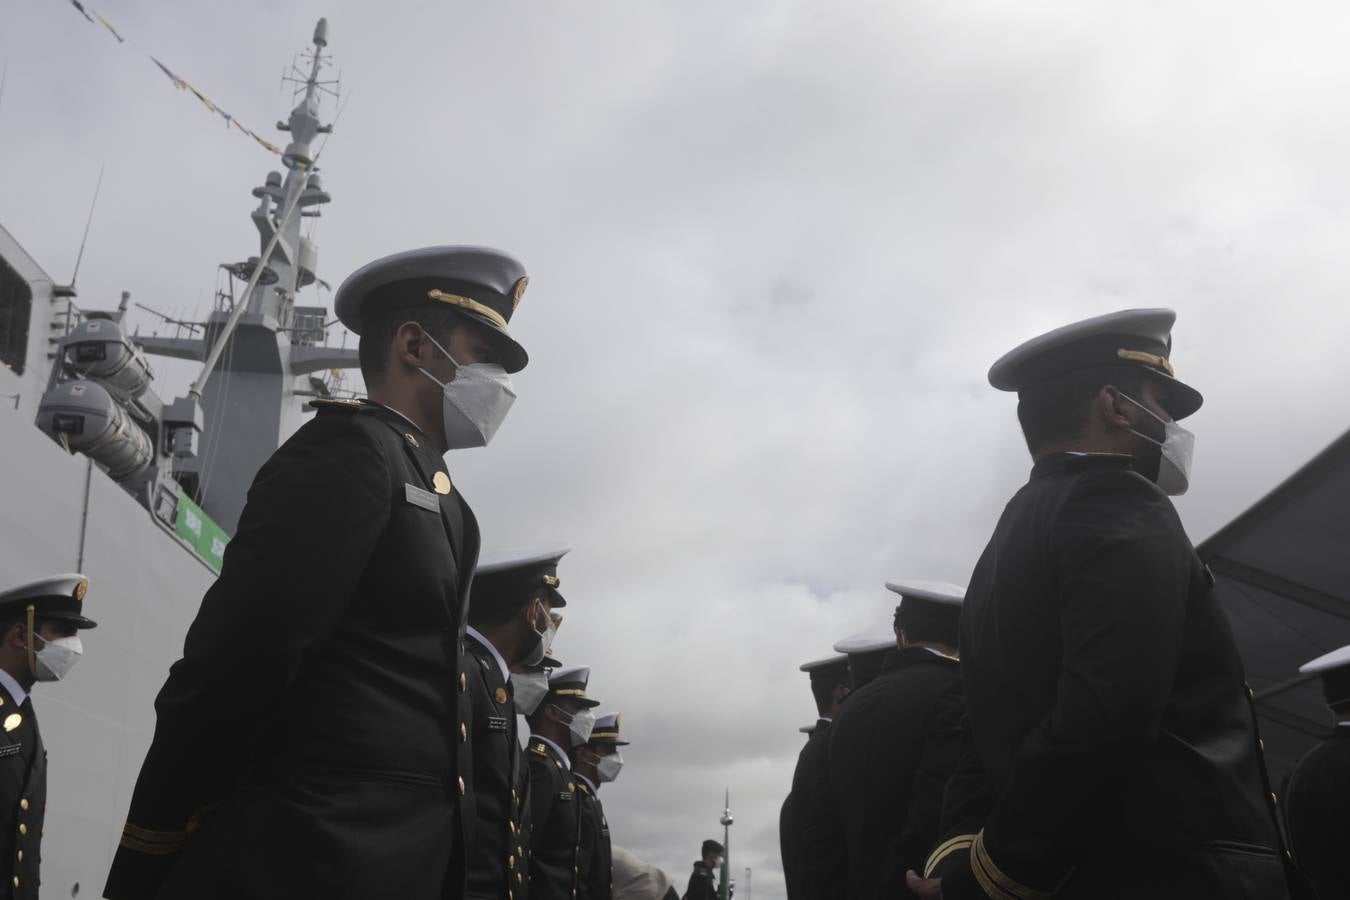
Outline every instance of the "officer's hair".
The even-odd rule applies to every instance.
[[[1075,370],[1020,392],[1017,414],[1029,451],[1034,455],[1049,446],[1070,441],[1079,436],[1087,422],[1091,402],[1104,386],[1111,385],[1138,400],[1145,375],[1140,369],[1123,366],[1110,366]]]
[[[470,602],[468,624],[478,629],[498,627],[513,619],[524,607],[533,602],[534,596],[520,590],[517,594],[524,598],[518,603],[501,602],[494,598],[494,602]],[[479,593],[477,589],[473,593]]]
[[[940,644],[952,647],[957,646],[959,639],[959,628],[960,606],[952,606],[941,610],[924,610],[920,612],[905,612],[902,607],[897,607],[894,617],[894,627],[904,632],[905,638],[909,643]]]
[[[388,371],[391,352],[390,345],[398,329],[406,322],[416,322],[442,346],[447,348],[450,335],[464,320],[456,311],[447,307],[421,305],[399,308],[373,310],[365,314],[358,347],[359,366],[363,377],[367,382],[379,380]]]
[[[850,675],[847,669],[841,668],[836,676],[831,678],[815,679],[811,681],[810,686],[818,711],[822,715],[827,714],[833,703],[833,694],[836,687],[841,686],[848,687],[850,683]]]

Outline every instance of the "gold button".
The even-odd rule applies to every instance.
[[[27,831],[26,824],[20,823],[19,827],[19,831],[21,835],[26,835]]]
[[[459,739],[466,742],[469,738],[469,726],[464,724],[463,722],[459,722]]]
[[[467,680],[466,673],[461,672],[459,678],[459,688],[460,692],[465,692],[467,687]]]
[[[20,804],[20,808],[25,811],[29,809],[29,803],[26,798],[22,798]]]
[[[24,851],[20,850],[17,853],[17,860],[21,862],[22,862],[23,858],[23,852]]]
[[[13,877],[13,883],[16,888],[20,886],[20,879],[17,875]]]
[[[1272,803],[1277,804],[1278,802],[1276,794],[1273,792],[1271,792],[1270,797]]]
[[[466,792],[466,785],[463,777],[459,775],[458,780],[458,787],[460,795],[464,796]]]
[[[508,888],[508,900],[513,900],[514,895],[512,890]]]
[[[508,865],[514,868],[515,862],[515,856],[511,854],[508,858]]]
[[[513,800],[518,802],[519,798],[518,793],[515,789],[512,789],[512,796]]]
[[[518,883],[523,884],[523,873],[517,873],[517,877]]]
[[[516,832],[516,826],[513,820],[508,822],[510,832],[513,834]]]

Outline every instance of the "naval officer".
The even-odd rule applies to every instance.
[[[509,375],[526,365],[526,353],[507,328],[528,281],[520,262],[497,250],[451,246],[405,252],[370,263],[346,279],[334,300],[337,316],[360,337],[359,358],[370,400],[317,402],[318,413],[279,448],[258,472],[218,579],[207,593],[156,703],[157,726],[133,794],[127,823],[105,890],[107,898],[388,898],[434,900],[463,894],[472,814],[471,772],[464,739],[471,715],[462,645],[470,581],[480,545],[476,519],[445,468],[446,451],[488,443],[514,398]]]
[[[1252,711],[1230,627],[1213,594],[1211,576],[1194,551],[1169,497],[1186,491],[1193,437],[1178,423],[1201,407],[1201,394],[1176,378],[1170,358],[1173,311],[1126,310],[1070,325],[1025,342],[994,364],[988,376],[994,388],[1018,392],[1018,417],[1034,463],[1029,482],[1010,500],[971,576],[960,627],[961,668],[976,754],[996,798],[980,829],[964,838],[966,856],[938,885],[910,880],[922,896],[1024,898],[1284,898],[1287,892],[1271,798],[1265,788]]]
[[[830,804],[826,779],[825,752],[830,727],[849,691],[850,677],[847,656],[837,655],[802,664],[799,669],[808,674],[810,686],[818,713],[817,721],[808,731],[808,739],[799,754],[793,775],[791,789],[780,811],[780,846],[787,894],[790,899],[805,900],[811,895],[803,888],[798,863],[812,851],[802,831],[802,823],[822,820]]]
[[[579,852],[581,821],[576,780],[572,773],[572,754],[589,740],[596,721],[593,708],[600,704],[586,695],[591,670],[583,666],[571,666],[551,671],[547,694],[528,719],[532,732],[526,753],[530,776],[530,882],[531,900],[571,900],[578,895],[580,867]]]
[[[561,544],[485,553],[474,575],[465,648],[471,657],[468,672],[474,714],[471,729],[477,827],[469,857],[468,898],[523,900],[527,896],[528,860],[527,828],[528,784],[519,740],[512,670],[525,674],[552,661],[546,657],[556,628],[551,611],[566,605],[557,571],[560,560],[571,549]]]
[[[1300,667],[1300,673],[1320,675],[1325,700],[1335,718],[1334,730],[1324,741],[1304,755],[1289,775],[1280,797],[1292,852],[1300,870],[1310,883],[1319,900],[1350,897],[1350,805],[1350,713],[1350,645],[1319,657]]]
[[[82,605],[89,581],[80,573],[54,576],[0,592],[0,686],[0,820],[0,896],[20,900],[39,897],[42,832],[47,799],[47,758],[31,696],[34,683],[62,680],[83,655],[79,630],[94,628],[96,623],[82,615]]]
[[[921,868],[938,833],[944,789],[961,747],[959,725],[963,710],[960,668],[957,655],[958,625],[964,589],[943,582],[915,580],[885,585],[901,598],[893,616],[892,645],[898,649],[886,656],[881,672],[868,684],[850,695],[829,732],[828,793],[836,820],[841,824],[845,855],[843,896],[851,900],[865,900],[902,895],[905,871]]]
[[[624,762],[619,748],[630,743],[621,739],[620,731],[621,715],[615,711],[597,715],[595,725],[586,744],[576,748],[573,771],[577,778],[581,839],[579,843],[579,880],[578,897],[582,900],[613,900],[613,853],[609,827],[599,795],[600,785],[616,781]]]
[[[846,836],[843,822],[834,803],[828,799],[829,740],[826,734],[817,745],[819,757],[815,764],[819,769],[815,798],[792,811],[793,827],[799,837],[803,851],[797,857],[792,876],[799,886],[797,895],[812,900],[827,900],[844,897],[848,881]],[[833,645],[834,652],[845,655],[850,679],[850,697],[873,681],[882,670],[886,660],[897,651],[894,629],[890,623],[881,623],[840,640]],[[849,701],[845,700],[839,710],[847,707]]]

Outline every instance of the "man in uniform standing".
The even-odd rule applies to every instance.
[[[1290,773],[1281,797],[1291,850],[1299,867],[1320,900],[1339,900],[1350,896],[1350,808],[1346,801],[1350,794],[1350,645],[1328,653],[1300,667],[1300,673],[1320,675],[1325,699],[1336,720],[1332,734],[1305,755]]]
[[[830,726],[849,690],[849,670],[847,656],[837,655],[803,664],[799,669],[807,673],[818,713],[818,718],[799,754],[793,776],[791,790],[780,811],[780,843],[786,890],[789,899],[807,900],[810,895],[804,888],[799,871],[799,862],[812,851],[800,827],[802,822],[819,821],[825,816],[830,803],[826,783],[825,752]]]
[[[39,897],[41,852],[40,848],[46,807],[47,759],[31,696],[34,683],[62,680],[83,655],[78,630],[94,628],[96,623],[82,615],[82,603],[89,581],[78,573],[44,578],[0,593],[0,729],[0,838],[0,895],[18,900]]]
[[[462,646],[470,580],[480,545],[475,517],[445,470],[444,453],[490,441],[514,398],[509,376],[528,361],[507,327],[528,280],[519,262],[497,250],[436,246],[377,260],[348,277],[335,298],[336,316],[360,338],[360,362],[370,401],[317,401],[318,414],[278,449],[255,476],[237,531],[156,702],[157,727],[133,794],[128,821],[104,891],[108,898],[390,898],[432,900],[462,894],[473,813],[467,734],[471,714]]]
[[[1242,667],[1227,620],[1213,597],[1212,578],[1194,551],[1168,495],[1182,493],[1188,485],[1192,436],[1176,423],[1201,407],[1201,394],[1175,378],[1169,356],[1174,312],[1131,309],[1066,326],[1023,344],[1000,359],[989,372],[994,387],[1019,393],[1018,415],[1034,464],[1029,482],[1011,499],[972,575],[961,623],[961,668],[976,754],[996,798],[979,831],[965,838],[969,855],[936,885],[910,877],[911,887],[923,896],[1022,898],[1244,898],[1274,900],[1288,896],[1271,798],[1266,789]]]
[[[476,814],[475,840],[469,854],[468,898],[522,900],[527,895],[528,851],[524,834],[528,797],[526,792],[511,673],[512,669],[526,670],[543,664],[555,630],[551,611],[567,603],[558,590],[557,566],[570,547],[553,545],[486,555],[479,562],[472,589],[466,649],[472,660],[467,669],[474,715],[471,727]]]
[[[725,850],[722,844],[712,839],[704,840],[701,849],[701,860],[695,861],[683,900],[716,900],[719,896],[714,874],[719,870]]]
[[[572,773],[571,753],[589,740],[595,721],[593,709],[599,703],[585,695],[590,673],[588,667],[568,667],[554,670],[549,677],[548,694],[528,720],[532,731],[526,754],[530,773],[530,882],[531,900],[574,900],[579,890],[579,847],[581,825],[576,780]]]
[[[618,748],[630,744],[620,738],[620,713],[612,712],[597,716],[595,727],[587,743],[576,749],[573,771],[577,777],[580,823],[581,827],[579,887],[578,896],[581,900],[612,900],[613,858],[609,827],[598,794],[601,784],[615,782],[624,762]]]
[[[885,585],[901,597],[894,613],[892,640],[897,652],[888,655],[877,678],[849,696],[830,732],[828,758],[828,795],[843,833],[845,854],[843,896],[851,900],[890,898],[902,894],[905,871],[922,866],[938,833],[944,790],[960,749],[959,724],[963,711],[960,668],[957,658],[958,625],[964,589],[943,582],[915,581]]]

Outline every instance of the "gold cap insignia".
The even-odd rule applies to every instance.
[[[415,448],[419,448],[420,444],[412,433],[405,433],[404,436],[406,440],[411,446]]]
[[[497,687],[494,693],[494,697],[497,703],[501,704],[506,702],[507,698],[507,693],[504,687]]]
[[[450,479],[446,473],[438,470],[434,475],[432,480],[434,489],[437,494],[444,495],[448,495],[452,487]]]
[[[513,313],[518,306],[524,294],[529,282],[528,276],[522,276],[515,284],[512,293]]]
[[[22,724],[23,718],[21,714],[17,713],[13,713],[6,717],[2,726],[6,732],[11,732],[18,728]]]
[[[88,583],[88,579],[83,577],[77,584],[74,589],[73,596],[76,601],[82,602],[87,591]]]
[[[544,584],[551,588],[556,588],[560,586],[560,580],[558,577],[551,575],[544,575],[542,578]]]

